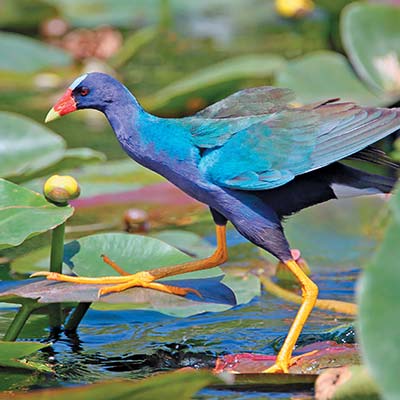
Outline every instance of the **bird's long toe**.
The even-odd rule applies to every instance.
[[[142,281],[136,277],[132,276],[131,280],[121,284],[105,287],[100,289],[98,293],[99,297],[107,294],[114,293],[118,293],[134,287],[140,287],[147,288],[175,295],[184,296],[190,293],[196,294],[200,298],[202,297],[200,293],[196,290],[191,288],[184,288],[168,285],[162,283],[154,282]]]

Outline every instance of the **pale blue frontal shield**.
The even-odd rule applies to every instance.
[[[82,75],[74,80],[72,84],[69,87],[69,89],[73,90],[86,78],[88,74],[83,74],[85,75]]]

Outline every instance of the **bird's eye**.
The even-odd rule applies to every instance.
[[[85,95],[89,94],[89,89],[86,87],[82,87],[79,92],[81,96],[87,96]]]

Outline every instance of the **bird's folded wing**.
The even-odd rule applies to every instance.
[[[295,99],[295,95],[293,91],[289,89],[285,89],[267,86],[251,88],[239,91],[212,105],[200,111],[196,115],[197,117],[214,119],[219,118],[228,118],[261,115],[270,114],[280,110]]]
[[[207,177],[216,184],[231,188],[246,190],[260,190],[269,189],[283,185],[298,175],[317,169],[347,157],[363,149],[369,145],[386,136],[400,127],[400,110],[364,107],[357,106],[352,103],[334,103],[329,101],[310,106],[296,108],[288,107],[269,115],[262,115],[247,117],[206,120],[192,131],[193,143],[206,149],[200,162],[200,168]]]

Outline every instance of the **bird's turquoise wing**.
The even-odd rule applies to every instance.
[[[213,182],[221,186],[244,190],[266,190],[283,185],[298,175],[317,169],[349,156],[386,136],[400,127],[400,113],[398,109],[363,108],[350,103],[337,103],[327,102],[298,108],[286,108],[269,115],[235,118],[215,119],[214,124],[208,120],[204,120],[204,126],[192,133],[193,141],[197,146],[205,149],[199,166],[204,175]]]

